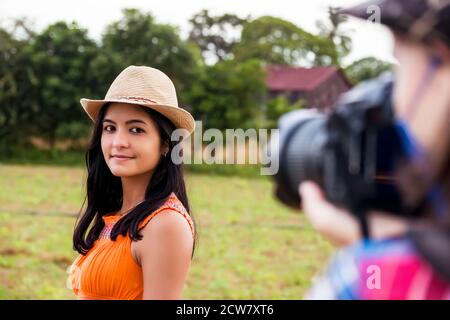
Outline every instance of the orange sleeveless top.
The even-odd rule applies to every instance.
[[[100,235],[86,255],[79,255],[70,267],[68,282],[79,299],[140,300],[143,296],[143,281],[142,268],[137,264],[132,256],[131,247],[132,242],[129,236],[125,236],[119,235],[114,242],[110,238],[110,233],[114,225],[121,217],[113,215],[107,215],[102,217],[105,223],[105,226]],[[153,212],[140,223],[139,230],[146,226],[148,222],[160,212],[166,209],[171,209],[183,215],[188,222],[193,236],[195,234],[193,222],[180,200],[172,193],[164,204],[159,208]]]

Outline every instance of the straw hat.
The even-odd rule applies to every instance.
[[[145,66],[134,66],[132,65],[123,70],[112,83],[103,100],[94,100],[82,98],[80,102],[84,109],[91,119],[95,121],[101,108],[105,103],[112,102],[125,103],[144,106],[153,109],[167,117],[174,124],[176,128],[182,128],[187,129],[191,134],[195,129],[195,121],[191,114],[178,106],[175,87],[169,77],[158,69]]]

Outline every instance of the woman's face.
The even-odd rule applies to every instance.
[[[395,68],[395,76],[394,97],[396,112],[398,116],[403,117],[406,113],[413,96],[426,69],[427,61],[425,50],[421,49],[419,45],[404,41],[400,38],[396,38],[394,50],[394,54],[398,62]]]
[[[156,167],[162,154],[168,152],[161,149],[161,142],[157,126],[153,119],[139,106],[130,104],[120,103],[112,103],[109,107],[105,115],[102,125],[101,145],[104,158],[113,175],[120,177],[128,177],[145,174],[151,174]]]
[[[448,121],[450,113],[450,57],[446,54],[440,54],[443,63],[436,69],[431,78],[424,78],[430,66],[430,56],[437,53],[436,49],[400,37],[396,37],[394,53],[399,63],[395,68],[394,102],[396,115],[407,123],[412,134],[428,155],[432,176],[442,165],[449,141],[448,135],[449,131]]]

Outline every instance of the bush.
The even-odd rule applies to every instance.
[[[84,151],[70,150],[66,151],[54,149],[52,150],[44,150],[31,147],[27,148],[13,147],[7,147],[5,145],[0,154],[0,163],[5,164],[38,165],[50,165],[65,166],[84,167],[85,165]],[[203,164],[190,164],[185,166],[185,171],[191,173],[196,173],[208,175],[237,176],[252,178],[261,178],[266,176],[260,176],[260,166],[256,165],[221,165],[215,164],[211,165]]]
[[[55,149],[49,150],[43,150],[31,147],[29,148],[12,147],[7,147],[3,145],[3,149],[0,153],[0,163],[6,164],[41,165],[75,166],[84,166],[84,152],[76,151],[64,151]]]
[[[260,178],[265,177],[260,174],[260,166],[256,165],[241,165],[219,164],[215,164],[211,165],[205,164],[190,164],[185,166],[185,170],[188,172],[204,174],[216,175],[231,176],[238,176],[250,178]]]

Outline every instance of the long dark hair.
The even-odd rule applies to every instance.
[[[122,203],[122,186],[120,177],[113,176],[105,161],[101,147],[101,139],[103,128],[103,120],[110,105],[109,103],[102,107],[95,122],[88,149],[85,155],[85,160],[87,169],[86,194],[82,208],[87,201],[87,207],[83,214],[81,209],[75,228],[73,238],[73,248],[81,254],[85,255],[93,246],[104,226],[103,216],[109,213],[120,210]],[[149,108],[141,107],[154,121],[158,128],[161,144],[167,143],[169,147],[168,155],[161,158],[151,177],[145,192],[145,200],[118,221],[114,226],[111,232],[111,240],[115,241],[119,235],[128,236],[134,241],[138,241],[143,238],[138,229],[140,222],[161,206],[173,191],[193,220],[186,191],[182,164],[177,165],[172,162],[170,155],[172,150],[179,142],[171,142],[171,135],[175,128],[172,122],[161,114]],[[194,239],[194,248],[195,250],[196,239]]]
[[[436,184],[442,193],[441,204],[445,212],[437,212],[435,208],[428,203],[424,204],[424,214],[427,218],[426,223],[412,224],[408,232],[413,244],[417,251],[433,268],[436,272],[440,274],[443,279],[450,282],[450,258],[448,254],[450,247],[450,157],[450,142],[449,140],[447,151],[447,156],[443,166],[440,171],[436,180]]]

